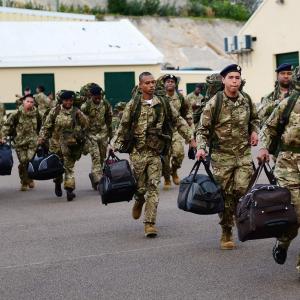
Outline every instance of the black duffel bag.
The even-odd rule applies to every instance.
[[[286,188],[281,187],[275,184],[276,180],[269,165],[262,163],[256,170],[251,179],[245,195],[238,202],[236,214],[236,223],[238,231],[239,240],[243,242],[249,240],[269,238],[279,238],[292,226],[297,225],[297,216],[293,204],[291,204],[291,196],[290,191]],[[271,184],[255,184],[263,169],[265,172]]]
[[[11,175],[11,173],[13,165],[13,158],[12,153],[11,146],[7,144],[0,144],[0,175]]]
[[[36,180],[47,180],[56,178],[60,176],[64,173],[65,169],[64,168],[63,163],[59,157],[59,156],[53,153],[49,153],[43,146],[39,146],[34,156],[28,164],[27,170],[29,178]]]
[[[115,155],[113,151],[110,151],[108,157],[105,162],[103,171],[103,175],[99,182],[98,189],[101,196],[102,202],[104,204],[128,201],[132,200],[133,196],[136,191],[136,180],[131,169],[128,161],[124,159],[120,159]]]
[[[207,162],[200,160],[195,163],[191,171],[189,176],[184,178],[180,183],[178,199],[177,198],[178,208],[188,212],[205,215],[212,214],[216,214],[222,212],[224,209],[224,202],[220,186],[216,182],[208,166]],[[200,166],[202,162],[208,175],[197,174]]]

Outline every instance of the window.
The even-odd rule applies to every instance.
[[[278,54],[276,56],[276,67],[283,63],[287,63],[291,64],[295,67],[299,65],[299,52],[288,52],[290,53],[286,53]]]
[[[40,85],[44,86],[45,90],[45,94],[48,95],[51,93],[55,94],[54,74],[22,74],[22,93],[23,93],[26,87],[30,87],[32,94],[36,94],[36,88],[39,84]]]

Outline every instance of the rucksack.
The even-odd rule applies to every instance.
[[[10,136],[12,141],[15,139],[17,133],[16,132],[16,128],[19,123],[19,120],[21,115],[21,111],[20,110],[16,110],[18,111],[13,115],[11,116],[13,119],[13,126],[10,127],[10,132],[9,130],[8,136]],[[42,118],[37,109],[35,109],[36,116],[37,122],[37,129],[36,131],[38,135],[42,125]]]
[[[173,132],[173,127],[171,115],[172,115],[171,108],[169,102],[165,100],[165,98],[161,90],[157,90],[154,95],[160,100],[160,104],[154,106],[156,118],[150,127],[155,128],[157,124],[159,116],[162,108],[164,110],[165,116],[160,136],[164,141],[164,147],[162,151],[161,155],[166,155],[169,151],[171,144]],[[141,110],[141,100],[142,94],[138,87],[133,89],[132,97],[133,103],[131,108],[132,114],[128,126],[129,129],[124,137],[122,146],[119,150],[119,152],[124,153],[131,153],[133,149],[134,145],[134,130],[140,116]]]
[[[111,107],[109,102],[104,98],[100,99],[103,101],[105,109],[105,116],[104,114],[105,123],[108,129],[111,127],[112,120],[112,116],[109,114],[110,108]],[[86,103],[87,115],[90,113],[91,105],[91,99],[87,99],[85,103]]]
[[[0,144],[0,175],[11,175],[11,173],[13,165],[13,159],[11,147],[9,144]]]
[[[290,115],[295,105],[300,94],[298,91],[293,91],[291,95],[288,99],[287,104],[285,108],[277,125],[277,126],[276,130],[277,134],[272,140],[268,150],[271,155],[277,156],[279,153],[281,149],[282,143],[281,138],[287,124],[288,124]]]

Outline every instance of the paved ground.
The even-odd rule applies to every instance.
[[[282,266],[276,265],[271,257],[272,239],[242,243],[238,242],[238,249],[233,251],[219,251],[219,240],[220,230],[216,216],[198,216],[178,210],[176,204],[178,188],[174,187],[168,192],[162,191],[158,217],[159,237],[155,239],[144,239],[142,222],[132,220],[130,215],[132,203],[124,203],[102,206],[98,194],[91,190],[88,177],[90,163],[88,158],[83,158],[77,166],[77,200],[69,203],[63,198],[55,198],[51,182],[38,182],[36,189],[28,192],[20,192],[15,163],[13,176],[0,177],[0,234],[1,238],[0,257],[0,299],[73,299],[238,299],[300,299],[300,282],[295,271],[296,256],[300,246],[299,239],[292,244],[286,264]],[[186,160],[180,175],[187,174],[193,162]]]

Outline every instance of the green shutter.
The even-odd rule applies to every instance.
[[[23,93],[26,87],[30,87],[32,94],[36,94],[36,88],[39,84],[45,87],[45,94],[48,95],[51,93],[55,94],[55,89],[54,74],[22,74],[22,93]]]
[[[131,92],[135,85],[135,73],[133,72],[105,72],[104,75],[105,95],[107,100],[114,106],[117,102],[122,101],[129,101],[131,98]]]
[[[287,53],[277,54],[276,57],[276,66],[277,68],[280,64],[287,63],[291,64],[295,67],[299,65],[299,52],[289,52],[291,53]]]

